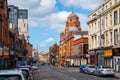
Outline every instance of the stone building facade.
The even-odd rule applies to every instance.
[[[92,58],[95,58],[96,62],[94,63],[97,65],[101,65],[101,64],[112,67],[117,71],[120,71],[120,51],[119,53],[120,49],[120,35],[119,37],[120,33],[120,0],[104,0],[103,4],[102,4],[99,6],[94,10],[90,13],[88,17],[89,17],[88,21],[89,29],[89,53],[92,55],[96,55]]]

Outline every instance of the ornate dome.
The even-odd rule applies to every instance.
[[[78,17],[73,11],[68,17]]]

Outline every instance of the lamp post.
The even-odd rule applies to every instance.
[[[38,57],[39,52],[38,49],[39,43],[38,42],[34,42],[34,44],[36,44],[37,55],[33,56],[36,57],[37,57],[38,60],[39,55]]]

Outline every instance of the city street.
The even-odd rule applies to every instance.
[[[120,0],[0,0],[0,80],[120,80]]]
[[[113,77],[99,77],[91,75],[89,75],[80,73],[78,72],[80,71],[75,68],[65,68],[61,67],[57,68],[52,66],[46,65],[44,66],[39,66],[39,70],[35,71],[34,74],[34,80],[120,80],[119,78]]]

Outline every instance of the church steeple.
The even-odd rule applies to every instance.
[[[71,27],[75,27],[79,30],[77,31],[82,31],[80,25],[79,17],[73,12],[68,16],[66,23],[65,32],[65,33],[69,32],[69,28]]]

